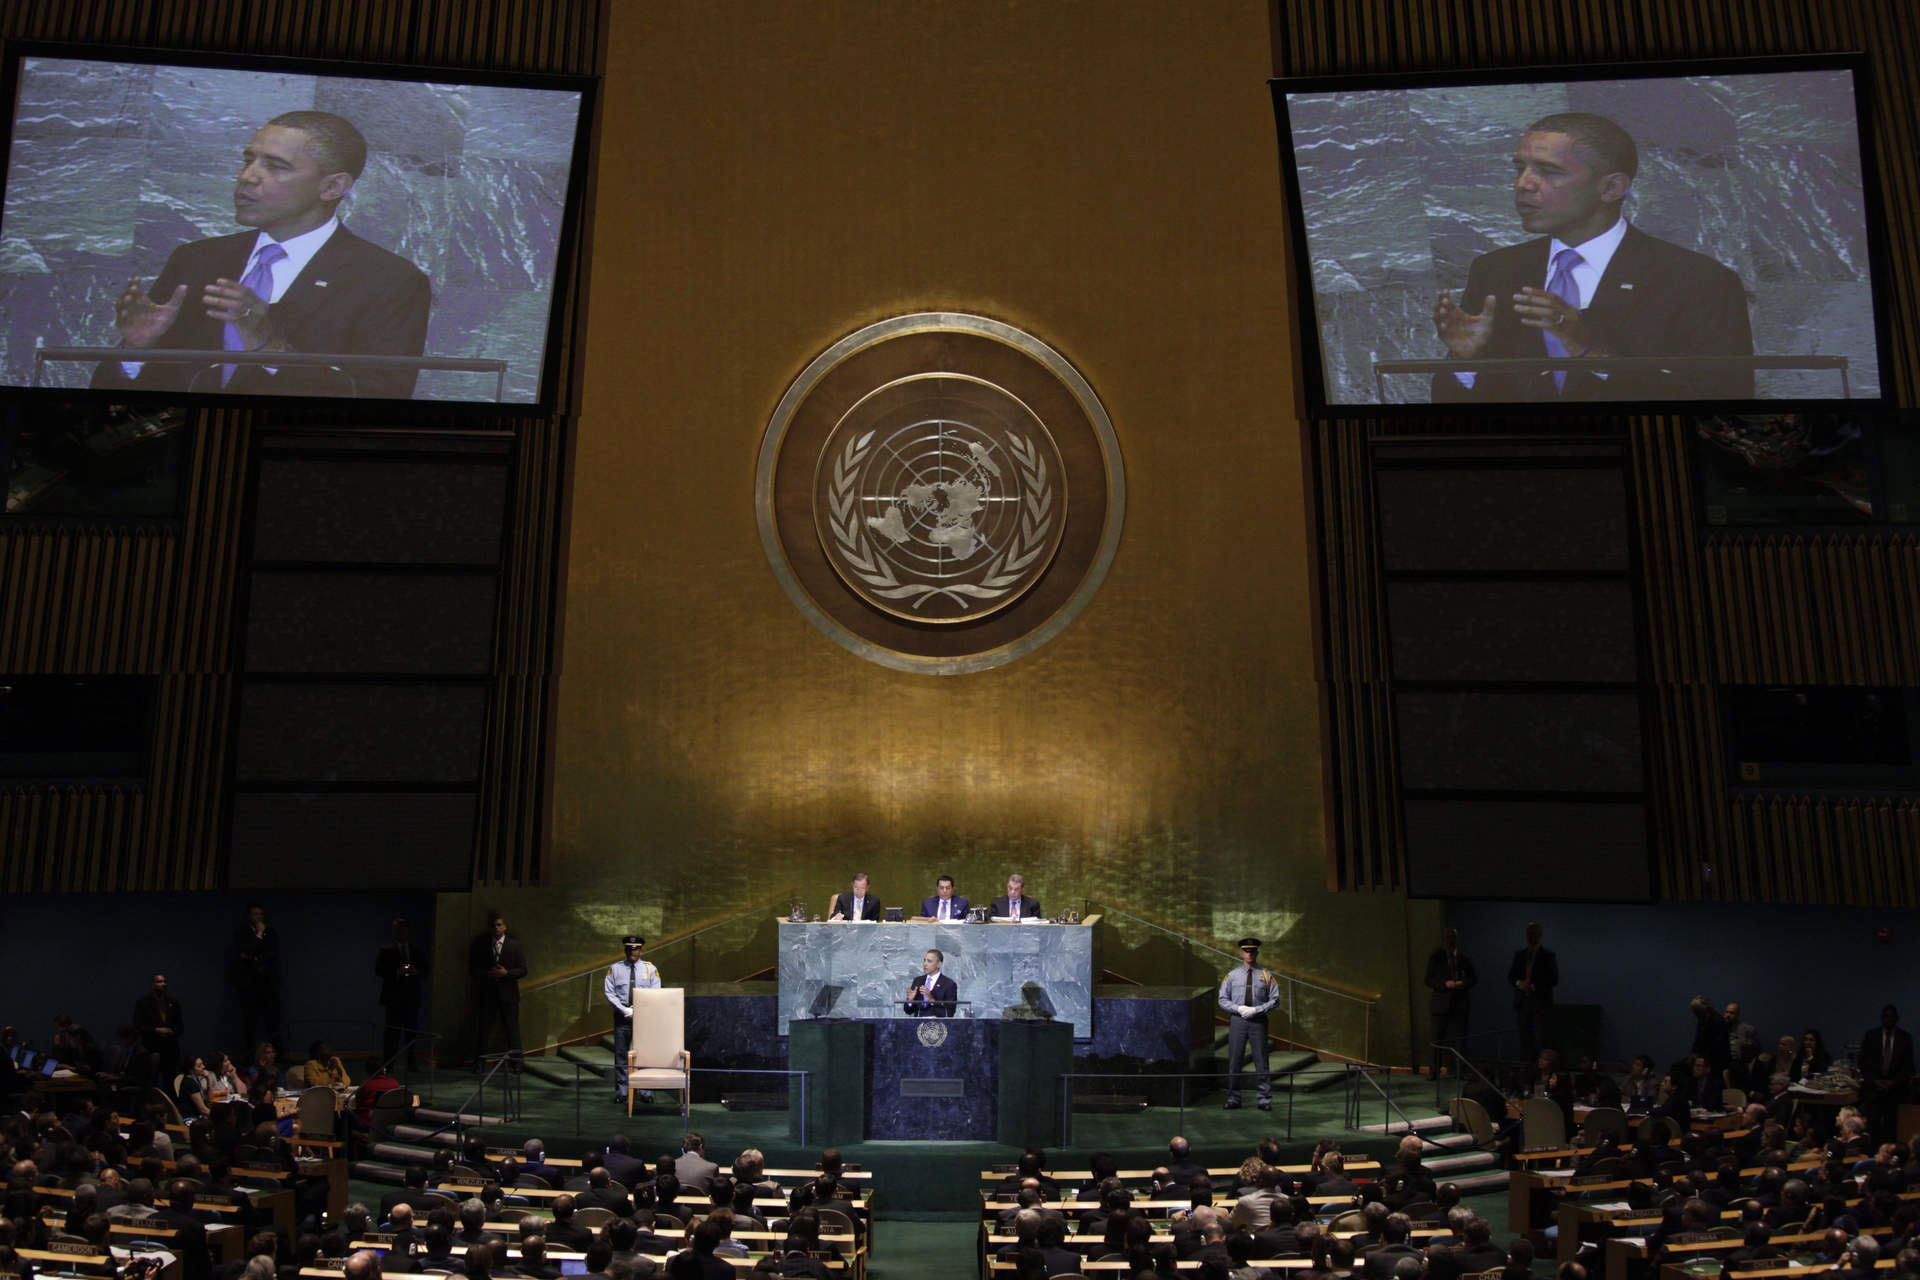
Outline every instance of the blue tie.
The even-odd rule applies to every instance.
[[[1578,311],[1581,306],[1579,288],[1573,277],[1573,269],[1585,262],[1577,250],[1565,248],[1555,255],[1547,289]],[[1542,332],[1549,356],[1562,357],[1569,355],[1568,349],[1560,339],[1550,332]],[[1567,375],[1566,370],[1555,370],[1553,375],[1557,391],[1563,391]]]
[[[258,251],[252,266],[240,282],[243,287],[270,303],[273,290],[272,266],[288,256],[283,246],[270,242]],[[246,350],[246,343],[234,325],[223,325],[223,348],[232,351]],[[221,387],[227,386],[239,366],[223,365],[221,375]]]

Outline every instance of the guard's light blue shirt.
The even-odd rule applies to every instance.
[[[610,966],[604,982],[604,996],[620,1017],[629,1019],[632,1015],[632,991],[636,988],[659,988],[662,984],[658,970],[651,962],[641,959],[631,965],[625,959]]]
[[[1222,982],[1218,994],[1218,1004],[1224,1010],[1237,1016],[1240,1006],[1248,1005],[1253,1008],[1255,1016],[1269,1012],[1277,1003],[1279,996],[1279,984],[1269,970],[1259,967],[1252,969],[1251,998],[1248,998],[1248,969],[1243,964],[1230,971]]]

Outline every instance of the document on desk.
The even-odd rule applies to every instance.
[[[1624,1212],[1631,1209],[1631,1205],[1625,1201],[1609,1201],[1605,1202],[1594,1202],[1584,1203],[1581,1207],[1595,1211],[1610,1213]]]
[[[1559,1178],[1570,1179],[1577,1175],[1575,1169],[1539,1169],[1530,1171],[1536,1176],[1544,1178]]]

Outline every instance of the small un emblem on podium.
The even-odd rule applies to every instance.
[[[931,1048],[940,1046],[946,1042],[948,1032],[944,1022],[937,1020],[925,1020],[920,1023],[917,1034],[921,1045]]]

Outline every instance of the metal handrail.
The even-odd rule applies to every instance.
[[[1377,1069],[1361,1064],[1344,1064],[1346,1069],[1348,1094],[1347,1112],[1348,1128],[1358,1129],[1358,1105],[1355,1099],[1354,1079],[1357,1077],[1364,1080],[1380,1097],[1386,1107],[1399,1117],[1408,1133],[1416,1132],[1412,1120],[1398,1104],[1372,1077]],[[1383,1124],[1391,1133],[1390,1124],[1383,1109]]]
[[[1371,1033],[1375,1007],[1382,998],[1381,994],[1342,988],[1314,978],[1300,976],[1283,968],[1276,969],[1269,965],[1267,970],[1286,983],[1286,1004],[1287,1024],[1290,1030],[1297,1031],[1296,992],[1301,989],[1319,992],[1360,1005],[1363,1013],[1363,1040],[1360,1061],[1371,1062]],[[1104,915],[1124,917],[1178,939],[1183,945],[1192,946],[1237,961],[1238,953],[1212,941],[1201,939],[1110,901],[1089,898],[1082,901],[1089,915],[1097,905]],[[1325,1052],[1351,1060],[1351,1054],[1334,1052],[1310,1045],[1315,1053]],[[1281,1037],[1287,1043],[1298,1047],[1302,1042],[1295,1036]]]
[[[482,1060],[492,1059],[492,1065],[482,1075],[467,1098],[453,1109],[452,1118],[428,1135],[426,1141],[430,1142],[440,1134],[454,1129],[459,1137],[465,1137],[467,1106],[483,1096],[487,1085],[501,1069],[516,1061],[520,1056],[510,1051],[484,1055]],[[509,1086],[503,1086],[503,1091],[508,1093],[508,1104],[503,1110],[503,1118],[510,1119],[512,1106]],[[484,1121],[485,1112],[483,1107],[472,1113]]]
[[[1179,1124],[1184,1129],[1184,1113],[1187,1108],[1187,1080],[1221,1081],[1233,1074],[1225,1069],[1209,1072],[1167,1073],[1157,1072],[1146,1073],[1134,1072],[1112,1073],[1074,1072],[1059,1073],[1062,1088],[1061,1145],[1072,1146],[1071,1130],[1072,1118],[1072,1082],[1076,1080],[1124,1080],[1136,1083],[1176,1080],[1180,1081]],[[1267,1076],[1294,1077],[1305,1071],[1309,1065],[1316,1066],[1323,1064],[1301,1064],[1284,1070],[1269,1070]],[[1296,1092],[1289,1082],[1287,1109],[1287,1137],[1291,1139],[1293,1128],[1293,1105]],[[1256,1088],[1260,1073],[1248,1064],[1238,1073],[1244,1077],[1252,1077]]]
[[[1463,1053],[1452,1045],[1439,1042],[1431,1042],[1429,1048],[1450,1054],[1460,1065],[1470,1072],[1494,1094],[1501,1094],[1499,1087],[1479,1069],[1477,1065]],[[1442,1090],[1440,1079],[1436,1076],[1434,1082],[1435,1110],[1440,1110],[1439,1102]],[[1456,1072],[1456,1079],[1460,1078]]]
[[[679,933],[668,936],[651,945],[650,950],[654,955],[666,948],[699,936],[779,900],[791,900],[797,891],[789,888],[767,896]],[[602,970],[623,959],[618,954],[529,984],[523,988],[522,995],[529,995]]]
[[[1101,906],[1103,914],[1118,914],[1230,959],[1237,959],[1237,951],[1160,923],[1129,909],[1115,905],[1110,900],[1085,899],[1086,904]],[[1278,977],[1295,984],[1370,1006],[1379,1002],[1382,994],[1342,989],[1317,979],[1298,975],[1290,971],[1270,965],[1265,966]]]

